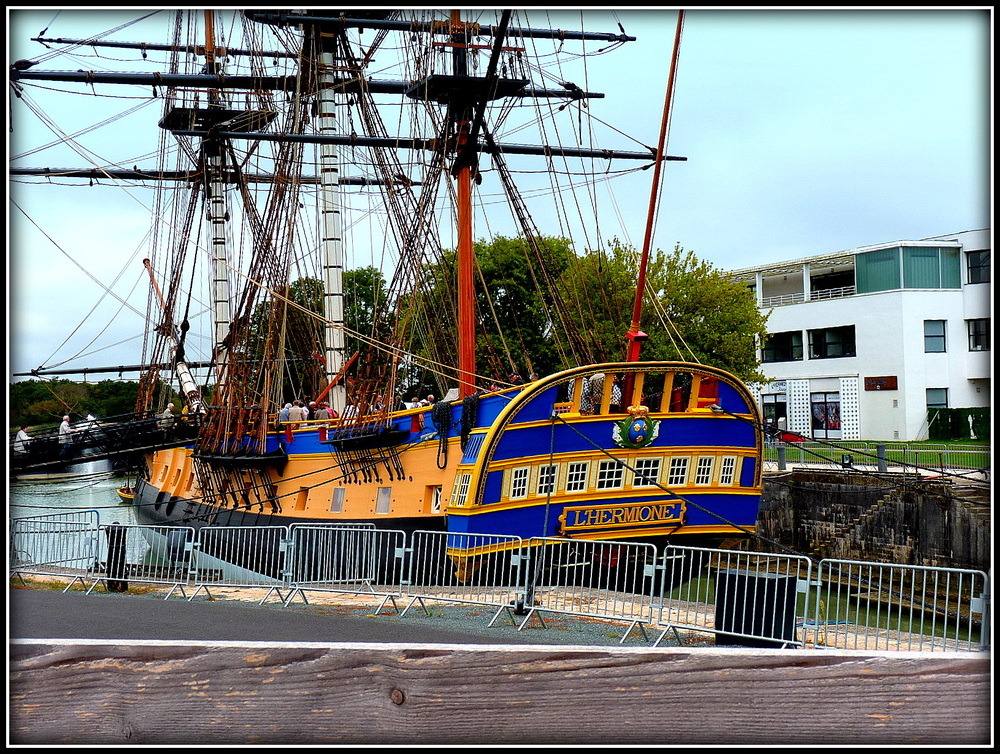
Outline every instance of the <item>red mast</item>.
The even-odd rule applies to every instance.
[[[458,295],[459,398],[463,398],[475,392],[475,314],[472,203],[472,165],[463,159],[456,173],[458,247],[457,251]],[[452,10],[451,15],[452,39],[455,46],[455,75],[466,75],[465,47],[467,42],[460,10]],[[461,154],[469,135],[470,123],[468,110],[457,124],[457,153]]]
[[[628,345],[626,360],[632,362],[639,361],[643,343],[649,337],[639,329],[642,304],[645,288],[647,270],[660,183],[661,168],[664,157],[664,152],[671,105],[684,16],[684,10],[680,9],[678,13],[674,44],[669,73],[660,132],[654,168],[653,180],[647,216],[647,222],[640,262],[632,319],[627,335]]]

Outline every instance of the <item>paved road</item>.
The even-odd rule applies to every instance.
[[[534,620],[520,632],[510,619],[501,619],[492,627],[487,627],[493,609],[474,611],[433,606],[429,617],[416,606],[401,617],[389,606],[376,616],[373,608],[353,610],[305,605],[282,607],[275,602],[264,606],[229,600],[188,600],[178,597],[167,600],[145,595],[68,592],[54,590],[9,588],[9,638],[234,641],[309,642],[376,642],[494,644],[550,644],[617,645],[627,626],[580,621],[566,616],[545,617],[546,627]],[[627,645],[636,643],[629,637]]]

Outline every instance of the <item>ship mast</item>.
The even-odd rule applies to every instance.
[[[226,342],[231,324],[227,239],[227,202],[224,182],[225,164],[224,143],[222,139],[209,136],[202,141],[202,159],[206,173],[207,213],[209,233],[209,251],[211,258],[215,354],[217,393],[213,403],[222,404],[226,388],[228,358],[229,354]],[[210,75],[219,74],[219,66],[216,61],[214,33],[214,11],[205,9],[205,72]],[[219,109],[223,107],[219,91],[212,88],[209,92],[209,109]]]
[[[626,337],[628,341],[626,361],[634,362],[639,361],[643,344],[648,336],[640,330],[640,320],[650,251],[660,186],[661,167],[664,160],[666,137],[669,126],[669,121],[677,63],[684,17],[684,12],[682,8],[678,13],[675,35],[656,156],[643,245],[640,261],[632,318]]]
[[[475,392],[475,324],[473,227],[472,220],[472,183],[473,159],[462,159],[457,161],[455,174],[457,201],[458,246],[457,252],[459,373],[459,397],[463,398]],[[467,48],[468,41],[460,10],[452,10],[451,15],[451,41],[453,45],[453,72],[456,77],[466,77],[468,73]],[[466,103],[462,103],[455,115],[457,134],[456,146],[458,154],[464,154],[470,137],[471,115],[470,108]]]
[[[326,396],[331,407],[340,415],[344,415],[346,404],[346,381],[338,379],[345,367],[346,359],[343,277],[344,258],[342,240],[340,161],[338,146],[330,140],[318,144],[318,172],[320,184],[320,223],[324,293],[324,315],[326,324],[324,332]],[[336,89],[333,84],[336,65],[334,40],[320,33],[320,27],[312,27],[319,50],[318,81],[318,131],[321,136],[334,136],[337,123]]]

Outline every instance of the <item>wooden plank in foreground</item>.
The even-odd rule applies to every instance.
[[[418,744],[545,744],[549,743],[666,744],[834,743],[849,744],[981,744],[990,742],[989,661],[987,653],[876,653],[844,650],[511,646],[149,641],[138,646],[99,640],[20,640],[10,643],[10,742],[20,744]]]

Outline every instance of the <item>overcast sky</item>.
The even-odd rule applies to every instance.
[[[681,49],[668,152],[688,160],[667,165],[656,245],[669,249],[676,241],[723,270],[885,243],[991,226],[991,10],[902,10],[688,10]],[[87,317],[104,292],[75,262],[141,309],[148,284],[136,259],[149,226],[148,211],[130,213],[113,203],[110,188],[57,189],[11,185],[11,198],[19,204],[9,211],[9,373],[61,362],[76,352],[86,352],[72,366],[130,365],[138,361],[140,318],[112,298]],[[598,105],[601,118],[647,144],[655,144],[676,17],[672,10],[619,11],[617,19],[638,41],[593,61],[590,88],[608,94]],[[27,39],[48,27],[47,36],[87,36],[116,26],[139,11],[8,10],[8,60],[33,59],[50,51]],[[18,154],[55,138],[16,99],[8,106],[10,153]],[[70,132],[143,102],[127,98],[97,112],[97,98],[74,98],[72,113],[60,112],[60,126]],[[620,206],[634,242],[639,243],[648,199],[637,187]],[[16,165],[64,167],[87,164],[78,156],[52,148],[17,160]],[[164,40],[164,20],[154,19],[110,37],[123,40]],[[138,158],[149,139],[124,129],[114,137]],[[36,68],[73,70],[94,65],[58,57]],[[133,210],[152,199],[145,188],[130,200]],[[608,30],[607,15],[583,25],[589,29]],[[89,321],[66,346],[62,342],[85,317]],[[103,329],[120,307],[115,326]],[[158,118],[155,102],[146,109]]]

